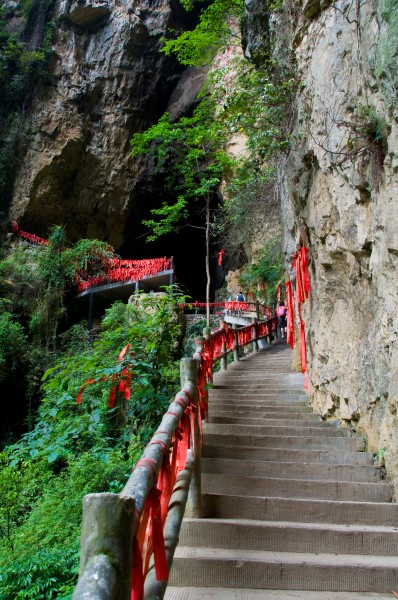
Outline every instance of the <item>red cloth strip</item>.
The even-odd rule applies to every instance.
[[[133,551],[132,574],[132,579],[131,600],[143,600],[144,584],[143,567],[143,563],[141,550],[138,541],[137,536],[134,536],[133,541]]]

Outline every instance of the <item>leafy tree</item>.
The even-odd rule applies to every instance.
[[[281,251],[281,242],[279,237],[276,237],[267,243],[258,251],[252,264],[245,267],[240,278],[241,285],[252,291],[252,293],[258,294],[259,289],[266,304],[272,304],[275,299],[278,285],[283,281],[284,272],[283,259]]]
[[[173,123],[170,119],[169,114],[165,113],[156,124],[143,133],[136,133],[131,140],[131,155],[149,154],[155,158],[156,172],[164,173],[167,188],[177,191],[178,195],[174,204],[165,203],[159,208],[150,211],[158,219],[149,219],[143,222],[152,230],[147,240],[152,240],[184,226],[197,227],[189,221],[193,203],[199,204],[199,211],[204,213],[204,225],[205,239],[206,256],[205,261],[207,280],[206,288],[207,320],[209,324],[210,278],[210,244],[211,204],[213,199],[217,194],[221,183],[230,173],[234,162],[225,149],[227,133],[224,127],[215,117],[215,105],[210,98],[205,98],[194,111],[192,117],[183,117]]]
[[[193,31],[185,31],[175,39],[166,40],[162,50],[166,55],[175,54],[181,64],[192,66],[198,66],[209,65],[221,48],[229,46],[233,38],[240,44],[240,39],[237,33],[239,23],[244,11],[244,0],[214,0],[210,5],[204,8],[201,13],[199,23]],[[183,5],[188,11],[192,8],[194,0],[181,0]]]
[[[18,371],[26,360],[26,349],[27,339],[22,327],[9,312],[0,312],[0,381],[6,378],[15,377]],[[0,310],[1,311],[1,303]]]

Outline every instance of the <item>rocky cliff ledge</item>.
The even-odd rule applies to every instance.
[[[308,330],[309,388],[312,403],[324,416],[345,421],[347,425],[367,435],[370,449],[381,456],[386,446],[385,461],[388,473],[398,487],[398,454],[397,417],[398,395],[398,296],[397,287],[398,241],[397,179],[398,165],[397,105],[398,8],[394,0],[339,0],[332,2],[306,0],[295,4],[297,18],[292,44],[302,88],[298,96],[292,148],[281,168],[280,187],[287,265],[300,236],[310,249],[312,289],[310,302],[306,304],[304,317]]]
[[[125,230],[127,218],[132,228],[141,222],[143,203],[148,210],[148,196],[161,192],[148,186],[148,174],[142,183],[143,163],[129,157],[129,140],[134,132],[143,129],[157,120],[171,102],[171,110],[182,111],[193,100],[202,82],[201,72],[183,73],[188,86],[179,86],[182,70],[175,60],[164,57],[158,52],[159,42],[168,28],[180,30],[189,25],[188,16],[175,0],[58,0],[55,5],[55,24],[52,63],[50,67],[51,84],[40,87],[24,123],[23,146],[20,150],[21,159],[15,183],[11,215],[35,233],[45,234],[49,224],[65,223],[70,238],[95,237],[106,240],[116,247],[123,243],[127,234]]]

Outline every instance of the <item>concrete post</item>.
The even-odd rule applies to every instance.
[[[203,328],[203,336],[206,338],[210,337],[211,333],[211,331],[210,327],[207,327]]]
[[[257,327],[256,329],[257,319],[255,318],[252,319],[253,325],[252,338],[253,342],[252,343],[252,347],[253,353],[258,352],[259,347],[258,349],[257,332]]]
[[[100,600],[129,600],[131,591],[132,540],[135,525],[134,506],[134,498],[124,497],[117,494],[103,493],[86,495],[83,500],[83,517],[81,533],[80,577],[73,595],[73,600],[81,600],[85,598]]]
[[[259,300],[256,300],[256,314],[257,320],[260,320],[260,304]]]
[[[200,518],[203,516],[203,507],[201,489],[201,455],[200,438],[199,415],[198,380],[198,364],[197,360],[189,358],[183,358],[180,363],[180,379],[182,390],[187,379],[192,383],[193,393],[193,403],[196,407],[194,414],[194,426],[191,435],[191,448],[195,448],[195,453],[193,470],[191,482],[189,490],[185,513],[187,517]]]
[[[234,362],[238,362],[239,360],[239,343],[238,336],[237,325],[233,323],[232,327],[234,331],[235,340],[234,347]]]

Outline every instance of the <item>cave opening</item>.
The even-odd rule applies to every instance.
[[[145,192],[139,193],[135,192],[134,212],[132,211],[126,221],[123,245],[118,248],[117,252],[122,258],[137,259],[153,258],[165,256],[173,256],[175,273],[175,283],[179,285],[183,292],[189,295],[192,301],[204,302],[206,295],[205,239],[204,220],[204,212],[198,209],[192,210],[188,225],[182,226],[174,232],[163,236],[152,242],[146,240],[149,231],[142,221],[151,217],[150,209],[160,205],[165,201],[176,201],[172,198],[162,197],[154,197],[153,190],[150,199]],[[222,270],[219,266],[217,260],[219,247],[214,241],[210,247],[210,265],[211,283],[210,296],[212,301],[215,296],[215,292],[222,284],[224,279]],[[213,208],[217,207],[218,199],[213,197]]]

